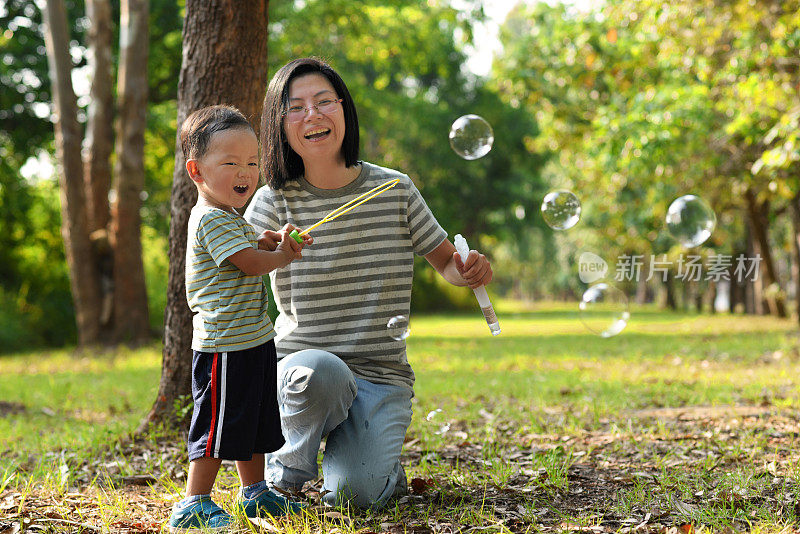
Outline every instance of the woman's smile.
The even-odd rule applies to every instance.
[[[331,130],[328,128],[317,127],[310,130],[304,134],[305,138],[312,141],[317,141],[322,139],[326,137],[330,134]]]

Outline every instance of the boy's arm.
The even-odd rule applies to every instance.
[[[229,261],[247,275],[263,276],[276,269],[288,265],[291,261],[302,258],[302,248],[313,241],[310,237],[301,244],[288,237],[289,230],[285,226],[280,233],[281,239],[274,250],[267,250],[248,248],[240,250],[228,257]]]
[[[450,240],[446,239],[435,249],[424,257],[444,279],[455,286],[468,286],[473,289],[487,284],[492,281],[493,273],[490,263],[486,257],[475,250],[471,250],[466,262],[462,262]]]

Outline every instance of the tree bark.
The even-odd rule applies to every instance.
[[[745,194],[748,216],[754,239],[755,250],[761,257],[762,272],[765,288],[774,284],[778,286],[779,282],[767,234],[767,224],[768,202],[759,204],[752,189],[748,188]],[[783,297],[779,295],[768,302],[768,309],[776,315],[785,318],[787,314]]]
[[[112,46],[112,14],[109,0],[86,0],[86,14],[90,24],[87,34],[89,53],[88,60],[92,75],[86,134],[84,141],[83,157],[87,204],[90,231],[105,230],[110,220],[108,196],[111,180],[111,168],[110,159],[113,143]]]
[[[115,170],[116,198],[112,213],[111,232],[114,256],[114,337],[116,341],[137,344],[148,340],[150,336],[147,297],[142,257],[141,236],[141,196],[144,186],[144,135],[146,124],[147,94],[148,24],[149,0],[121,0],[120,48],[120,60],[118,77],[119,111],[117,134],[117,162]]]
[[[204,106],[222,103],[234,104],[246,115],[258,133],[260,109],[267,82],[267,14],[268,0],[187,0],[183,34],[183,57],[178,89],[177,130],[189,113]],[[170,260],[161,381],[153,407],[138,429],[143,432],[151,423],[178,423],[175,406],[183,401],[190,392],[192,319],[186,299],[184,278],[187,229],[189,213],[196,200],[196,189],[185,173],[184,160],[177,138],[171,199],[170,242]]]
[[[667,276],[665,281],[663,282],[664,284],[666,295],[666,304],[669,309],[673,311],[677,310],[677,304],[675,298],[674,282],[674,278],[671,271],[667,271]]]
[[[82,154],[85,189],[93,261],[99,274],[98,284],[102,302],[99,319],[101,334],[106,342],[111,340],[108,330],[112,318],[113,304],[113,256],[108,231],[110,213],[108,196],[111,180],[111,165],[110,160],[113,144],[113,101],[112,54],[112,14],[109,0],[86,0],[86,12],[90,25],[87,32],[87,38],[92,81],[84,147]]]
[[[792,251],[793,251],[792,262],[792,272],[795,285],[795,300],[796,312],[799,323],[800,321],[800,191],[790,200],[790,209],[792,218],[793,228]]]
[[[92,257],[92,253],[87,216],[81,156],[82,133],[77,118],[77,103],[71,79],[72,64],[69,49],[69,36],[65,6],[62,0],[47,0],[42,14],[46,28],[44,33],[51,81],[55,116],[55,139],[59,169],[58,173],[61,199],[62,233],[70,276],[71,289],[75,310],[80,345],[96,343],[99,339],[100,330],[99,325],[100,296],[97,283],[98,274],[93,262],[85,260]]]

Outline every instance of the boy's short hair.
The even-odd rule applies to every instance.
[[[223,104],[204,107],[191,113],[182,123],[180,134],[181,147],[186,160],[202,158],[207,151],[213,134],[217,132],[235,128],[247,128],[255,133],[247,119],[238,109],[233,106]]]

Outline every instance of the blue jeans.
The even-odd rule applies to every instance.
[[[317,457],[322,438],[327,437],[322,464],[324,481],[323,500],[326,504],[340,505],[346,502],[363,508],[383,506],[396,492],[406,489],[405,474],[399,460],[405,436],[412,417],[411,403],[412,391],[406,387],[374,383],[355,377],[345,363],[335,355],[322,350],[310,349],[290,354],[277,363],[278,400],[285,445],[267,456],[266,478],[270,483],[286,489],[297,489],[318,475]]]

